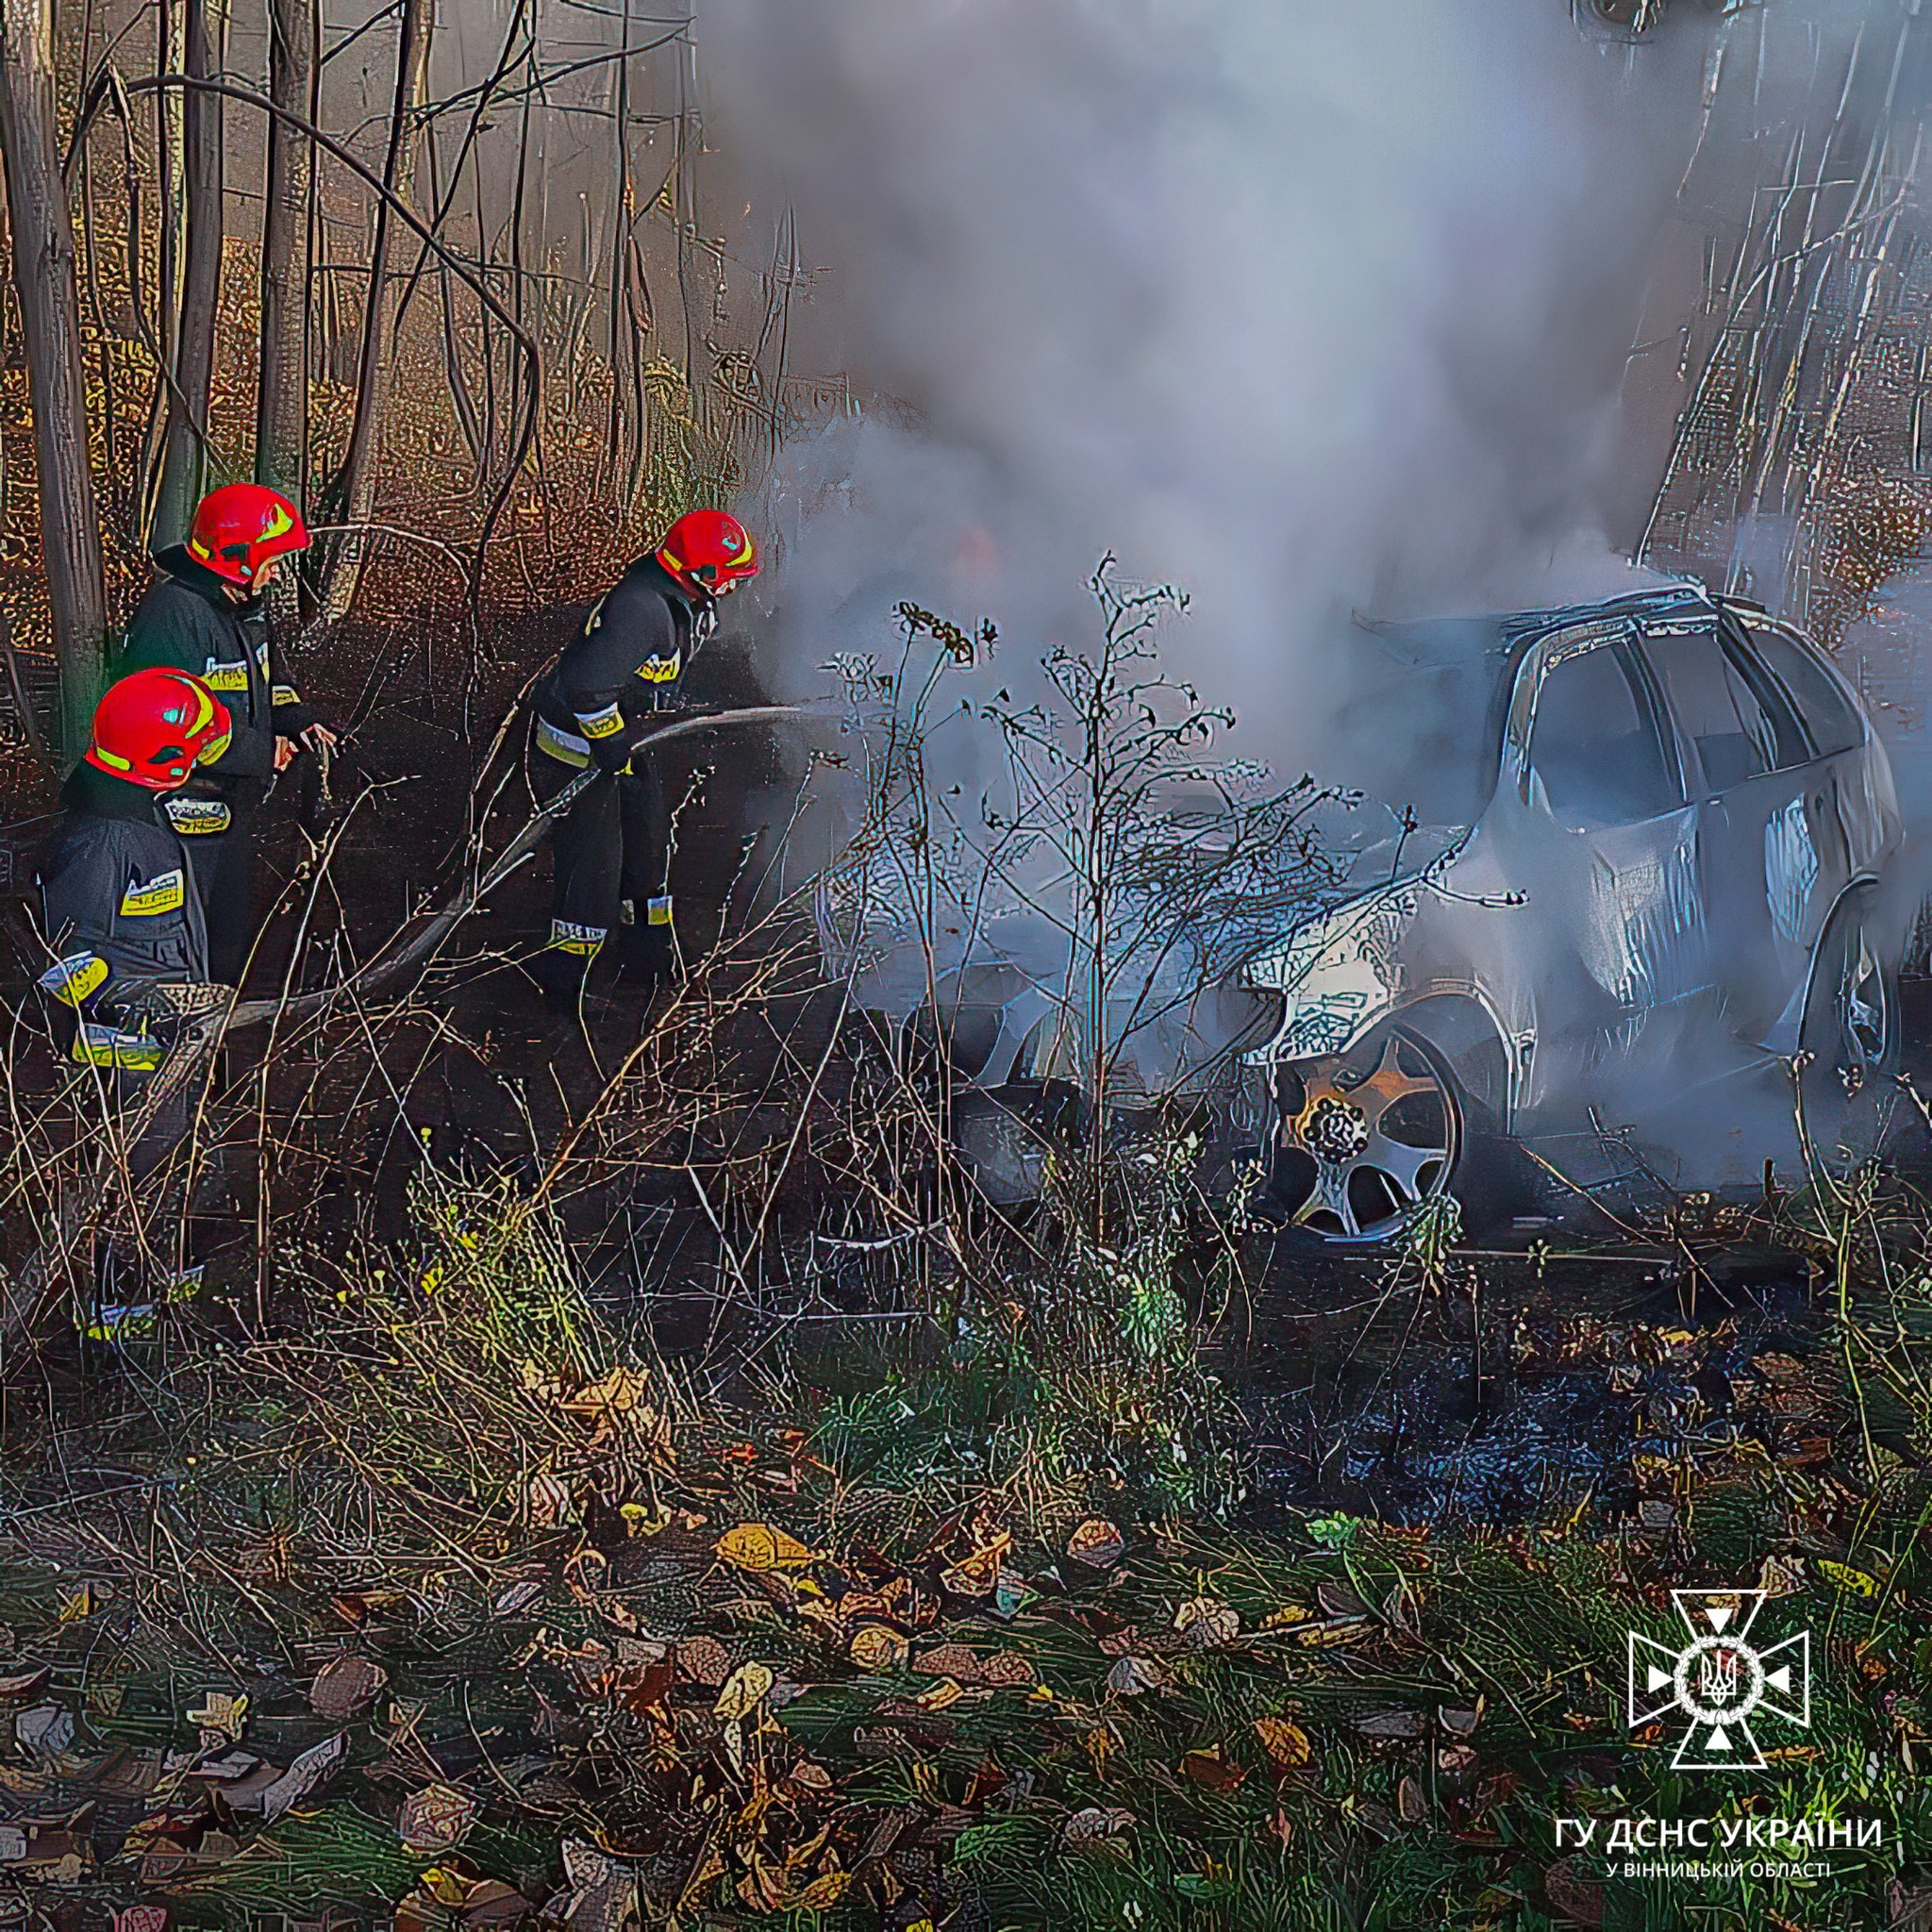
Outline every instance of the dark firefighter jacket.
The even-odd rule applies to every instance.
[[[163,984],[206,982],[209,977],[206,933],[187,847],[162,815],[160,795],[81,764],[62,785],[63,817],[42,855],[39,867],[45,936],[57,962],[39,980],[43,991],[75,1011],[79,1020],[73,1049],[76,1060],[138,1072],[151,1071],[161,1058],[161,1045],[140,1022],[145,996]]]
[[[314,721],[274,655],[261,599],[237,604],[228,597],[224,581],[195,560],[182,545],[157,553],[158,578],[134,613],[114,668],[117,675],[152,666],[180,670],[201,678],[228,708],[233,724],[232,741],[219,761],[197,769],[187,785],[165,801],[167,815],[185,834],[226,830],[230,803],[254,803],[265,791],[273,772],[275,737],[295,737]]]
[[[699,609],[653,557],[635,562],[591,613],[581,633],[568,644],[535,693],[537,748],[565,764],[614,771],[625,769],[652,714],[675,705],[679,677],[715,622],[709,599]]]

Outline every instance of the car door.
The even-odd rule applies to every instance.
[[[1722,1010],[1729,1026],[1744,1041],[1790,1049],[1818,924],[1846,877],[1842,841],[1820,837],[1828,820],[1828,774],[1790,696],[1744,638],[1712,614],[1674,618],[1644,626],[1641,649],[1674,719],[1697,815],[1697,866],[1720,972]]]
[[[1656,1014],[1709,987],[1712,974],[1695,862],[1695,821],[1655,687],[1631,651],[1628,624],[1593,625],[1578,638],[1559,635],[1536,649],[1521,675],[1510,735],[1520,745],[1518,856],[1531,904],[1544,908],[1534,924],[1538,942],[1518,969],[1536,975],[1540,1070],[1533,1085],[1541,1095],[1559,1091],[1567,1076],[1633,1047]]]

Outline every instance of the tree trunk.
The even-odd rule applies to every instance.
[[[369,522],[373,510],[383,377],[389,351],[389,259],[394,225],[389,201],[379,202],[375,215],[355,409],[345,457],[329,493],[330,520],[355,526]],[[392,195],[407,192],[415,110],[421,103],[428,51],[428,0],[405,0],[400,21],[395,90],[383,181]],[[330,563],[320,600],[325,620],[333,623],[343,617],[352,602],[359,576],[363,548],[360,533],[353,529],[341,541]]]
[[[308,138],[279,119],[270,120],[262,248],[260,350],[254,479],[300,503],[305,483],[308,419],[307,259],[308,187],[311,160]],[[316,14],[311,0],[269,0],[270,96],[278,105],[308,121],[314,118],[311,99]]]
[[[73,217],[58,166],[51,0],[0,0],[0,146],[10,222],[12,264],[21,314],[35,428],[42,548],[61,687],[62,745],[69,759],[83,749],[103,672],[107,621],[101,539],[90,465]]]
[[[186,535],[206,483],[208,415],[221,278],[223,228],[223,113],[220,96],[188,90],[183,105],[187,231],[175,360],[154,536],[160,544],[179,542]],[[183,72],[194,78],[214,78],[221,68],[225,22],[221,0],[186,0]]]

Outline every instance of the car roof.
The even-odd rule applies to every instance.
[[[1603,600],[1519,612],[1411,621],[1354,620],[1363,657],[1337,724],[1334,777],[1391,802],[1417,805],[1426,822],[1474,823],[1493,791],[1504,726],[1517,671],[1529,650],[1549,638],[1589,625],[1613,635],[1629,626],[1648,632],[1677,624],[1716,622],[1721,606],[1700,582],[1679,581]],[[1395,707],[1405,728],[1389,732],[1391,706]]]

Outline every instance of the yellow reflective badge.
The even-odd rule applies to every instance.
[[[681,652],[667,659],[654,657],[645,659],[638,668],[636,675],[647,682],[663,683],[675,681],[681,674]]]
[[[614,703],[604,709],[589,714],[579,713],[575,714],[588,739],[600,740],[615,735],[623,729],[625,722],[619,706]]]
[[[301,702],[298,691],[292,687],[282,683],[272,686],[271,703],[274,708],[294,707]]]
[[[248,689],[248,666],[246,660],[221,661],[210,656],[206,658],[201,681],[212,691],[241,691]]]
[[[558,761],[581,768],[590,766],[591,758],[588,741],[576,739],[540,716],[537,721],[537,742],[540,749]]]
[[[71,1054],[75,1062],[108,1070],[151,1074],[158,1069],[167,1051],[160,1041],[148,1035],[130,1033],[105,1024],[86,1023],[77,1030]]]
[[[41,975],[38,982],[40,987],[54,997],[78,1008],[109,976],[108,961],[88,951],[66,957]]]
[[[130,882],[124,892],[119,910],[123,916],[153,917],[178,910],[185,905],[185,873],[177,867],[145,883]]]
[[[608,936],[608,930],[557,919],[551,922],[549,947],[581,957],[592,957],[600,950]]]
[[[174,830],[183,837],[213,835],[227,831],[232,822],[231,809],[224,801],[210,799],[174,798],[164,802],[162,808]]]

